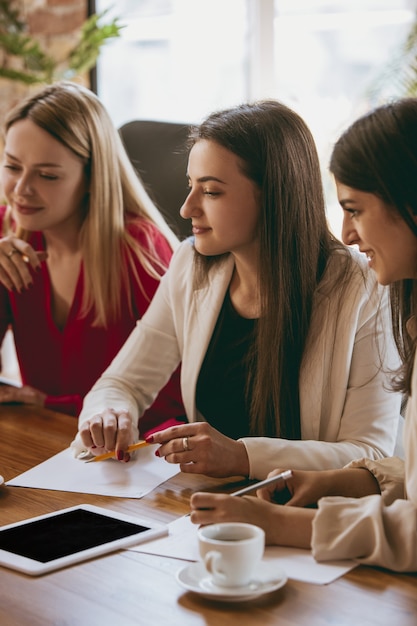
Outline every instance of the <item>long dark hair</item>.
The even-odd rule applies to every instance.
[[[334,146],[330,161],[330,170],[337,181],[350,187],[377,195],[386,203],[392,212],[402,218],[417,238],[417,226],[412,217],[417,215],[417,98],[406,98],[381,106],[360,118],[347,129]],[[391,284],[390,290],[393,333],[403,364],[393,383],[395,389],[407,393],[411,393],[411,377],[417,341],[407,332],[406,323],[417,312],[417,284],[415,280],[407,279]]]
[[[278,101],[269,100],[239,106],[212,114],[200,125],[190,132],[190,147],[202,139],[216,142],[239,157],[245,175],[260,187],[261,207],[259,229],[259,286],[261,301],[261,310],[251,362],[249,387],[251,392],[251,434],[265,436],[279,436],[290,439],[301,439],[299,387],[299,373],[311,320],[313,296],[325,270],[331,251],[342,246],[331,234],[327,224],[319,161],[314,141],[309,129],[299,115]],[[212,265],[221,261],[220,257],[205,257],[196,252],[195,261],[197,287],[205,279]]]

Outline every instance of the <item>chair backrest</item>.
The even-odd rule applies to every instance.
[[[173,230],[181,240],[191,235],[191,222],[180,217],[179,211],[188,192],[186,175],[188,155],[185,146],[188,135],[189,126],[186,124],[147,120],[135,120],[125,124],[120,128],[119,132],[129,157],[132,163],[142,180],[149,194],[162,213]]]

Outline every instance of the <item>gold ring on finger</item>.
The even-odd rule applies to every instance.
[[[183,451],[188,451],[189,449],[189,438],[187,435],[185,438],[184,436],[182,440],[183,446]]]

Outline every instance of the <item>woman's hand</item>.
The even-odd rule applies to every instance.
[[[279,481],[256,491],[259,498],[270,502],[301,507],[315,505],[321,497],[328,495],[328,491],[330,487],[329,482],[331,478],[330,474],[334,471],[310,471],[292,470],[292,475],[284,481]],[[277,469],[269,473],[268,478],[278,474],[283,470]]]
[[[214,494],[202,492],[198,492],[192,495],[190,502],[191,511],[190,518],[192,523],[203,525],[226,522],[243,522],[257,525],[265,531],[265,538],[266,544],[309,548],[311,543],[311,529],[315,510],[281,506],[251,496],[235,497],[223,494]]]
[[[205,422],[196,422],[172,427],[155,433],[146,440],[150,443],[157,443],[162,444],[155,454],[164,458],[167,462],[180,464],[181,471],[188,473],[197,473],[215,477],[240,476],[247,476],[249,472],[249,464],[246,449],[243,443],[225,436]]]
[[[9,290],[16,290],[20,293],[23,289],[27,289],[33,283],[30,268],[36,270],[41,267],[41,262],[45,260],[48,256],[46,251],[35,251],[30,244],[14,236],[9,236],[4,238],[0,239],[0,282]]]
[[[134,443],[134,435],[132,421],[130,415],[125,411],[116,411],[109,409],[85,421],[79,428],[79,432],[82,442],[94,456],[115,450],[115,457],[120,461],[126,462],[130,460],[130,454],[126,451],[128,446]]]
[[[380,492],[378,484],[374,477],[368,470],[361,468],[345,468],[330,470],[312,471],[292,470],[292,476],[285,481],[280,481],[257,491],[257,496],[261,499],[271,502],[278,502],[290,506],[304,507],[314,505],[323,497],[329,496],[362,497]],[[278,469],[268,474],[271,476],[279,474],[282,470]]]
[[[11,403],[19,403],[36,405],[43,407],[47,396],[48,395],[32,387],[25,385],[18,387],[13,385],[1,384],[0,387],[0,404]]]

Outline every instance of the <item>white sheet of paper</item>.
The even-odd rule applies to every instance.
[[[283,547],[267,546],[265,550],[264,560],[274,563],[286,572],[288,578],[314,584],[327,584],[335,580],[352,569],[358,564],[354,561],[349,560],[318,563],[313,557],[310,550]],[[200,559],[198,551],[197,532],[197,526],[192,523],[189,516],[184,516],[169,524],[169,535],[159,539],[152,540],[145,544],[131,547],[127,550],[191,561],[196,561]]]
[[[118,462],[112,459],[99,462],[86,463],[73,457],[73,453],[69,448],[7,482],[6,485],[102,495],[107,496],[131,498],[141,498],[159,485],[178,473],[180,469],[178,465],[168,463],[163,459],[155,457],[154,453],[157,446],[152,445],[136,451],[134,457],[127,463]]]

